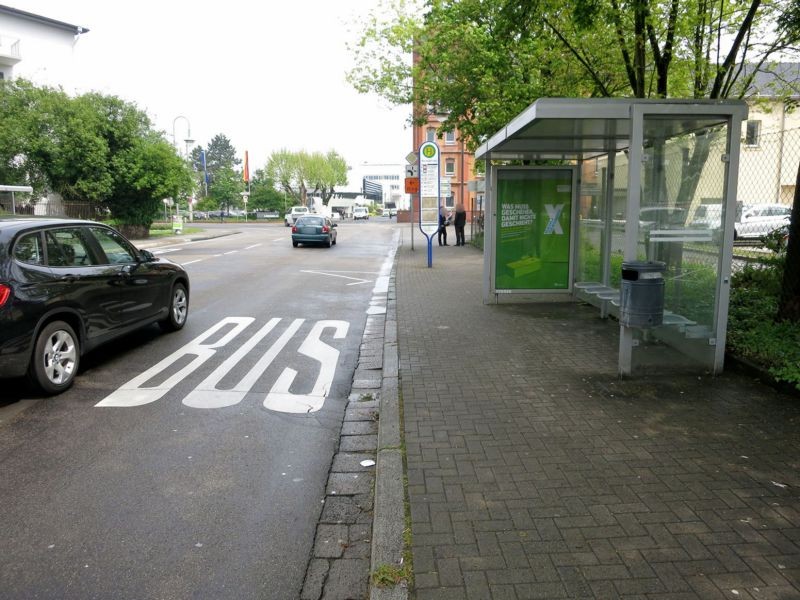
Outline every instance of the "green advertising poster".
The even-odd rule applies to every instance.
[[[573,174],[571,169],[497,169],[497,217],[495,279],[495,289],[524,290],[548,290],[567,289],[569,285],[569,276]]]

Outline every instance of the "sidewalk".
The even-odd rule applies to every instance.
[[[624,380],[617,379],[617,326],[600,318],[594,308],[573,304],[482,305],[482,254],[470,247],[434,248],[433,268],[427,268],[424,249],[405,246],[398,249],[396,278],[398,351],[413,539],[414,594],[417,600],[559,598],[698,598],[800,598],[800,402],[734,372],[718,377],[675,375]]]

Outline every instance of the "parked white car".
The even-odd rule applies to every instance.
[[[353,219],[356,220],[362,219],[367,220],[369,219],[369,212],[367,208],[362,206],[357,206],[353,208]]]
[[[777,204],[744,205],[741,217],[736,223],[734,229],[734,238],[758,238],[768,234],[789,224],[791,215],[791,207],[787,205]]]
[[[788,225],[791,217],[791,206],[771,203],[772,204],[759,204],[739,205],[735,219],[734,230],[734,238],[758,238]],[[711,204],[698,207],[690,224],[691,227],[711,229],[716,232],[721,231],[722,209],[721,204]]]
[[[285,216],[285,225],[289,227],[293,226],[298,218],[302,216],[308,215],[310,211],[307,207],[301,206],[294,206]]]

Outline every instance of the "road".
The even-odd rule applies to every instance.
[[[339,243],[332,248],[291,246],[289,230],[279,225],[208,225],[240,233],[203,241],[152,249],[186,266],[192,280],[189,324],[180,332],[163,336],[155,325],[86,356],[74,388],[56,398],[36,399],[22,384],[2,382],[5,396],[17,400],[0,410],[0,598],[260,598],[291,599],[299,596],[370,302],[377,276],[395,238],[398,225],[385,219],[339,224]]]

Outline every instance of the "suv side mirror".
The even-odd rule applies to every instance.
[[[141,249],[143,250],[139,250],[140,255],[142,259],[142,262],[151,262],[155,260],[155,255],[151,252],[149,250],[145,250]]]

